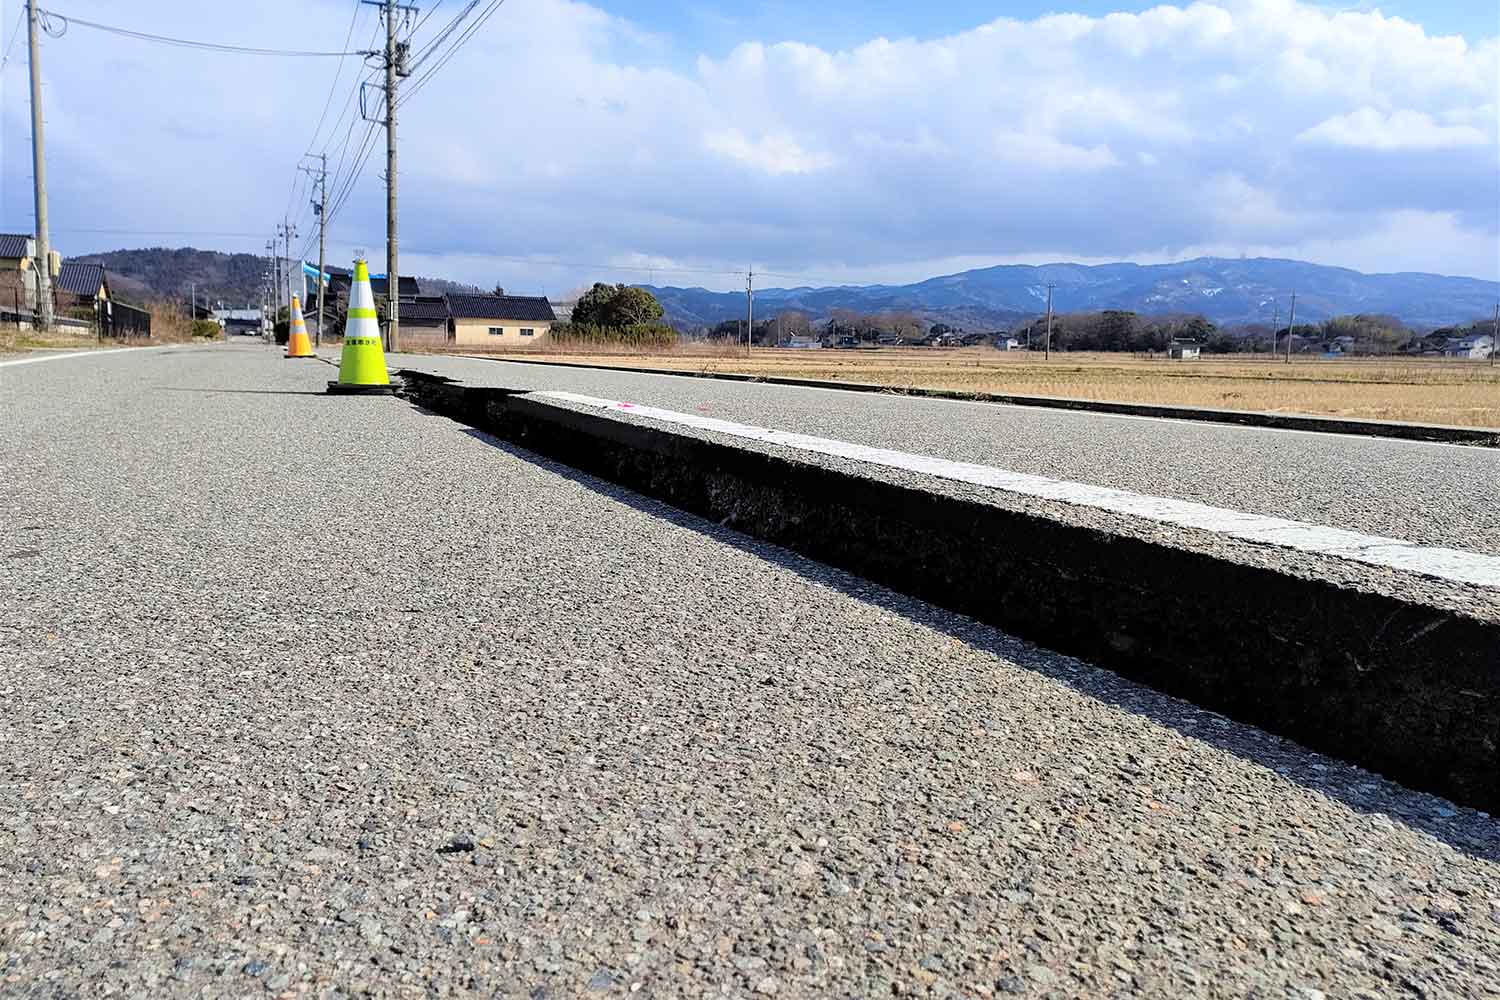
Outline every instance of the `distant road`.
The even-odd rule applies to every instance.
[[[1421,543],[1500,554],[1500,450],[933,399],[559,367],[503,361],[402,354],[392,364],[442,374],[476,384],[579,392],[869,445],[991,465],[1014,471],[1196,501],[1243,511],[1317,523]]]
[[[276,995],[755,996],[1481,996],[1500,969],[1500,829],[1491,818],[1409,790],[1072,660],[577,474],[393,398],[326,397],[327,364],[282,360],[272,347],[177,348],[0,368],[0,995]],[[752,398],[756,388],[637,382],[642,392],[719,392],[750,417],[835,421],[823,431],[917,435],[970,408],[948,404],[908,423],[870,397]],[[441,364],[515,383],[535,370],[473,362]],[[1034,416],[1005,410],[987,428]],[[1140,422],[1143,441],[1173,429]],[[571,372],[571,389],[606,390]]]

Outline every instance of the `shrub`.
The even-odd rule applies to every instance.
[[[674,347],[678,342],[679,336],[676,330],[660,322],[643,322],[621,327],[577,323],[557,324],[552,327],[548,340],[558,346],[615,345],[644,348]]]
[[[212,320],[194,320],[191,327],[191,334],[193,338],[216,339],[221,335],[221,329],[218,323]]]

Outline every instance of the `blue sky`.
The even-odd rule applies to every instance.
[[[745,40],[812,42],[826,48],[850,48],[878,35],[930,39],[961,32],[1000,17],[1031,19],[1058,12],[1100,17],[1116,11],[1141,12],[1159,4],[1120,2],[1116,0],[1073,0],[1066,2],[951,0],[924,3],[899,0],[821,0],[815,3],[776,0],[729,5],[679,0],[611,0],[598,6],[671,40],[681,51],[723,53]],[[1378,9],[1385,14],[1418,22],[1435,34],[1463,34],[1472,41],[1500,34],[1500,5],[1480,0],[1433,0],[1421,3],[1323,4],[1325,11]]]
[[[1448,0],[1364,10],[1287,0],[1213,0],[1180,7],[1069,0],[1058,3],[769,2],[724,6],[668,0],[511,0],[402,107],[403,270],[554,295],[598,279],[740,287],[745,267],[776,274],[778,283],[902,282],[994,263],[1161,261],[1201,255],[1285,256],[1373,271],[1423,271],[1500,278],[1500,34],[1493,3]],[[383,245],[382,136],[357,119],[359,60],[269,59],[165,48],[74,27],[43,44],[53,241],[65,253],[159,244],[259,252],[284,216],[297,224],[306,248],[314,231],[301,155],[327,151],[339,197],[328,240],[335,262],[364,249],[378,265]],[[61,13],[144,31],[255,46],[341,49],[354,16],[356,46],[367,45],[377,25],[356,0],[262,0],[250,6],[181,1],[56,0]],[[0,230],[32,227],[24,43],[0,76]],[[418,52],[459,3],[449,0],[412,38]],[[7,45],[19,5],[9,0],[0,29]]]

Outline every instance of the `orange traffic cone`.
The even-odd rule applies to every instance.
[[[290,330],[285,357],[290,358],[316,358],[306,328],[304,319],[298,298],[294,295],[291,300],[290,313]]]

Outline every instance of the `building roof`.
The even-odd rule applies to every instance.
[[[32,238],[29,234],[0,234],[0,258],[11,259],[25,258],[31,255],[30,245]]]
[[[557,319],[546,296],[524,296],[451,293],[445,296],[449,312],[454,318],[489,319],[553,322]]]
[[[104,266],[98,264],[70,262],[63,262],[56,283],[58,290],[90,298],[96,296],[105,284]]]
[[[398,281],[399,295],[404,298],[415,297],[419,294],[419,284],[415,277],[402,275]],[[377,295],[386,295],[388,290],[388,278],[382,277],[371,277],[371,284],[372,292]]]
[[[411,302],[403,302],[400,307],[399,314],[399,319],[404,322],[408,320],[419,321],[425,320],[432,321],[446,321],[449,315],[446,303],[441,298],[435,299],[420,297]]]
[[[352,283],[352,270],[329,265],[324,270],[329,275],[329,288],[346,286]],[[399,293],[402,298],[416,297],[420,292],[417,277],[404,275],[399,278]],[[386,276],[371,276],[371,291],[377,295],[387,295],[388,281]]]

